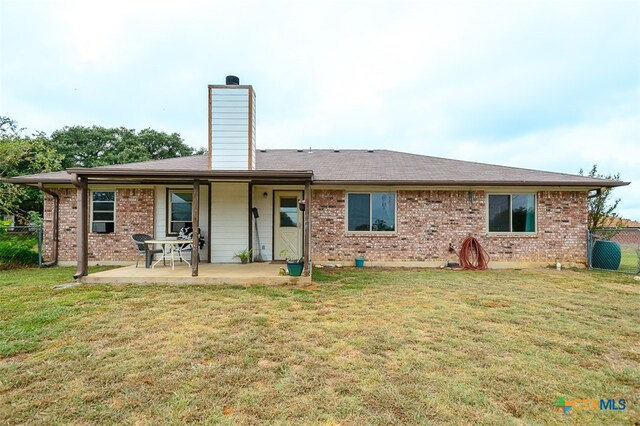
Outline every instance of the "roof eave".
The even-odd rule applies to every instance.
[[[446,180],[320,180],[314,177],[312,171],[242,170],[191,171],[187,170],[149,170],[111,169],[74,168],[67,170],[69,174],[68,178],[36,179],[26,176],[22,177],[2,178],[1,182],[26,185],[47,184],[67,184],[71,182],[72,178],[71,174],[96,179],[108,179],[112,181],[120,181],[124,183],[128,180],[146,178],[158,181],[165,179],[169,180],[218,179],[248,179],[299,180],[313,180],[314,184],[331,185],[355,185],[359,186],[368,185],[417,186],[542,186],[569,187],[583,187],[587,189],[610,188],[626,186],[631,182],[619,181],[578,182],[564,181],[530,181],[460,180],[454,181]]]
[[[46,184],[65,184],[70,182],[70,179],[58,179],[60,178],[52,179],[37,179],[25,177],[24,178],[20,177],[14,177],[10,178],[0,178],[0,182],[15,184],[24,185],[36,185],[41,183]]]
[[[112,179],[123,178],[165,178],[169,179],[174,178],[202,179],[221,178],[244,178],[248,179],[257,178],[272,178],[309,179],[313,178],[313,171],[269,170],[201,170],[197,171],[180,169],[176,170],[136,170],[112,168],[108,169],[73,168],[67,170],[68,173],[89,178],[96,178],[107,177]]]
[[[479,180],[468,181],[462,180],[450,181],[452,180],[378,180],[374,181],[370,180],[327,180],[315,179],[313,184],[324,185],[382,185],[405,186],[510,186],[532,186],[536,187],[541,186],[566,187],[583,187],[589,189],[595,189],[603,187],[617,187],[629,185],[630,182],[615,181],[607,182],[591,182],[549,181],[511,181]]]

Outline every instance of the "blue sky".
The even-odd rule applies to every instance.
[[[207,145],[207,84],[222,84],[227,73],[237,75],[243,84],[252,84],[257,94],[257,141],[259,148],[364,148],[391,149],[438,156],[570,173],[597,163],[602,172],[618,172],[633,185],[614,191],[621,199],[620,214],[640,221],[640,1],[593,0],[581,1],[288,1],[111,1],[107,2],[0,0],[0,114],[12,117],[29,130],[52,131],[68,125],[122,126],[139,129],[148,127],[181,134],[189,146]]]

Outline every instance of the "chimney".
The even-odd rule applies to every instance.
[[[225,78],[225,85],[208,85],[209,115],[209,170],[255,170],[256,128],[255,93],[251,85],[241,85],[238,77],[230,75]]]

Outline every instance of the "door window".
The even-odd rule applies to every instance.
[[[280,198],[280,227],[297,227],[298,223],[298,214],[297,197],[286,197],[284,196]]]

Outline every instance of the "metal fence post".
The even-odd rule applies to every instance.
[[[43,243],[43,225],[41,224],[39,225],[38,226],[38,263],[39,267],[42,267],[43,261],[42,249]]]
[[[588,228],[587,233],[587,263],[588,269],[592,268],[591,260],[592,254],[592,232]]]

